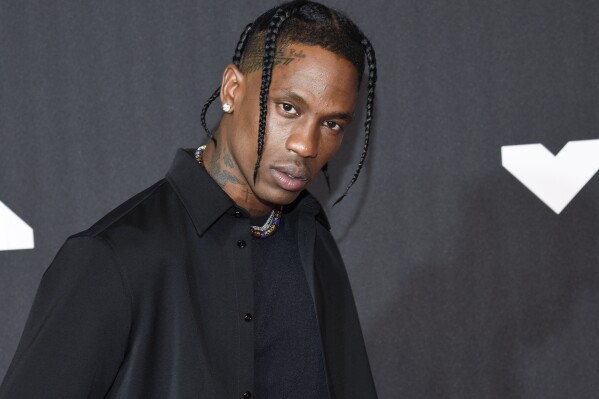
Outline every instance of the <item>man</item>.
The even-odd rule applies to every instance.
[[[271,9],[246,28],[238,44],[233,62],[225,68],[220,89],[210,98],[202,113],[204,127],[206,109],[219,94],[225,114],[207,146],[178,152],[166,178],[122,204],[90,228],[68,239],[43,277],[17,352],[0,390],[0,398],[375,398],[376,394],[347,274],[319,203],[304,189],[339,149],[345,128],[353,117],[365,56],[368,62],[368,92],[365,148],[350,186],[357,177],[366,155],[376,80],[375,52],[359,29],[343,15],[317,3],[296,1]]]

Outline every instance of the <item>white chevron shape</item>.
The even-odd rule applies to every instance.
[[[557,155],[553,155],[543,144],[534,144],[503,146],[501,148],[503,166],[542,201],[557,214],[560,214],[563,210],[589,181],[599,169],[599,139],[571,141],[564,146]]]
[[[27,249],[34,249],[34,236],[33,229],[5,205],[0,200],[0,251]]]

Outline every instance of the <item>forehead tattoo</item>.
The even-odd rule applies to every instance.
[[[291,45],[293,44],[285,44],[278,48],[273,62],[273,66],[282,65],[286,66],[293,62],[298,62],[307,57],[303,50],[298,50]],[[260,53],[256,53],[247,54],[243,59],[241,66],[242,70],[246,73],[250,73],[262,68],[263,62],[263,55]]]

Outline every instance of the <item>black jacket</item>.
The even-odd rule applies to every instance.
[[[177,398],[250,398],[253,386],[253,325],[244,316],[253,311],[253,286],[249,216],[234,205],[232,201],[196,162],[191,150],[179,150],[167,177],[125,202],[87,230],[68,239],[44,275],[16,353],[0,390],[0,398]],[[343,263],[319,203],[304,191],[290,216],[297,218],[301,259],[314,301],[319,323],[331,397],[339,399],[359,398],[364,399],[377,398],[351,290]]]

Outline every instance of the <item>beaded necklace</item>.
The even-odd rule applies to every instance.
[[[270,214],[266,222],[261,226],[250,226],[250,230],[253,237],[260,238],[266,238],[274,234],[280,224],[280,222],[282,215],[282,205],[279,209],[273,209]],[[203,162],[203,153],[207,145],[199,146],[195,153],[195,158],[199,165],[205,168]]]

